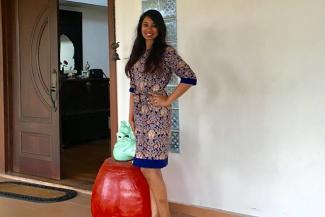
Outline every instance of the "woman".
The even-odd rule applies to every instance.
[[[166,44],[166,27],[162,16],[157,10],[149,10],[142,14],[139,20],[137,30],[137,34],[129,60],[125,68],[126,75],[130,78],[130,97],[129,120],[131,126],[135,133],[137,144],[136,155],[133,161],[133,165],[140,168],[148,183],[150,188],[152,216],[170,217],[168,204],[166,187],[160,169],[168,165],[168,151],[170,146],[171,128],[171,104],[192,86],[196,84],[196,76],[187,64],[178,55],[174,49]],[[176,73],[181,79],[180,83],[169,97],[164,89],[169,82],[173,73]]]

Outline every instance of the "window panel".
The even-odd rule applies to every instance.
[[[162,15],[165,21],[167,29],[167,36],[166,40],[169,45],[177,49],[177,35],[176,4],[176,0],[142,0],[142,8],[143,12],[152,9],[159,10]],[[172,125],[171,146],[170,151],[174,153],[180,153],[179,132],[179,104],[176,100],[172,105]],[[174,74],[169,84],[166,89],[167,93],[171,94],[179,82],[179,78]]]

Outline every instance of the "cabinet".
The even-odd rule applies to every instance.
[[[89,78],[85,79],[61,79],[60,98],[61,130],[63,147],[66,147],[70,145],[96,139],[107,138],[109,135],[109,128],[108,124],[109,120],[109,80],[106,78]]]

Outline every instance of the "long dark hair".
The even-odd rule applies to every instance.
[[[162,16],[159,11],[155,10],[148,10],[142,14],[139,20],[137,28],[137,36],[135,40],[129,60],[126,65],[125,70],[126,75],[130,78],[130,70],[132,67],[144,53],[146,49],[145,39],[142,34],[142,24],[145,17],[150,17],[155,24],[158,30],[158,36],[154,40],[150,53],[146,60],[145,67],[145,72],[154,72],[160,67],[161,59],[162,61],[162,56],[167,46],[166,41],[166,26]]]

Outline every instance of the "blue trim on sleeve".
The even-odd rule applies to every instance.
[[[129,89],[129,93],[130,92],[134,93],[135,91],[136,90],[132,87],[130,87]]]
[[[184,83],[194,85],[198,84],[197,83],[197,79],[189,78],[181,78],[181,79],[180,83]]]
[[[162,168],[167,166],[168,164],[168,158],[167,158],[163,160],[158,160],[144,159],[134,158],[133,161],[133,165],[137,167],[146,168]]]

